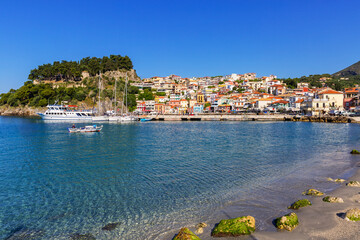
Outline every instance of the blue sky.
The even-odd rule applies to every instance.
[[[164,76],[175,74],[185,77],[222,75],[234,73],[256,72],[260,76],[274,74],[280,77],[299,77],[305,75],[321,73],[333,73],[360,60],[360,32],[358,26],[360,22],[360,1],[352,0],[341,1],[329,0],[213,0],[131,1],[61,1],[13,1],[0,2],[0,93],[19,87],[26,81],[30,70],[40,65],[60,60],[79,60],[84,57],[91,56],[101,57],[112,54],[128,55],[132,60],[139,77]]]

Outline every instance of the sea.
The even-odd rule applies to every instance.
[[[172,239],[181,227],[188,227],[194,231],[197,223],[204,222],[208,224],[200,239],[213,239],[210,234],[212,228],[222,219],[251,215],[255,216],[257,231],[275,231],[273,219],[289,212],[287,208],[291,203],[303,197],[301,193],[310,187],[326,192],[334,190],[339,184],[327,181],[326,177],[337,178],[348,178],[356,171],[360,157],[348,153],[355,148],[360,149],[360,125],[356,124],[293,122],[233,122],[229,121],[193,122],[139,122],[127,124],[101,123],[103,130],[99,133],[70,133],[66,130],[73,122],[47,122],[36,119],[9,117],[0,117],[0,239],[81,239],[130,239]],[[115,223],[112,230],[103,230],[108,223]],[[87,123],[75,123],[80,127]]]

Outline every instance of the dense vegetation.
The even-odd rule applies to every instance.
[[[30,81],[25,82],[23,86],[16,90],[12,89],[7,93],[0,94],[0,105],[8,105],[14,107],[22,106],[39,107],[43,107],[50,103],[50,104],[54,104],[56,100],[60,103],[64,101],[70,104],[79,104],[84,103],[88,107],[94,107],[98,99],[98,90],[95,80],[88,79],[86,87],[75,87],[57,86],[55,89],[52,84],[47,84],[41,83],[35,85]],[[130,111],[136,109],[136,94],[140,93],[138,88],[128,85],[127,103]],[[101,93],[102,100],[107,99],[114,100],[114,89],[110,86],[113,85],[115,80],[113,78],[113,83],[110,79],[107,83],[104,79],[105,89]],[[121,79],[117,83],[117,101],[122,102],[125,86],[125,81]]]
[[[336,77],[329,74],[319,74],[315,75],[303,76],[299,78],[292,78],[282,79],[287,85],[290,88],[295,88],[297,87],[297,83],[304,82],[309,83],[309,87],[329,87],[339,91],[344,89],[346,88],[353,87],[356,85],[360,85],[360,75],[355,75],[349,76],[344,79],[339,78],[341,77]],[[319,80],[321,79],[325,79],[326,77],[326,80]]]
[[[28,78],[31,80],[39,79],[40,80],[73,80],[77,81],[81,80],[81,75],[82,71],[89,71],[90,76],[94,76],[99,73],[99,71],[103,72],[119,70],[121,69],[128,70],[132,69],[133,65],[131,59],[127,56],[123,57],[120,55],[110,55],[110,57],[105,56],[102,58],[91,57],[82,58],[79,62],[75,61],[56,61],[52,64],[46,64],[39,66],[31,71]]]

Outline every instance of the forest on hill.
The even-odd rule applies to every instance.
[[[309,87],[316,87],[320,88],[325,86],[334,89],[338,91],[341,91],[347,88],[353,87],[357,85],[360,85],[360,75],[355,75],[347,76],[346,78],[338,76],[336,76],[328,74],[314,74],[316,75],[303,76],[299,78],[291,78],[281,79],[285,83],[287,84],[287,87],[292,88],[296,88],[298,83],[302,82],[309,83]]]
[[[61,80],[63,79],[67,81],[69,80],[80,81],[82,72],[87,71],[90,76],[94,76],[100,73],[98,72],[104,73],[108,71],[129,70],[133,68],[132,60],[127,56],[122,57],[121,55],[110,55],[110,57],[106,56],[101,58],[93,57],[92,58],[88,57],[84,58],[79,61],[56,61],[52,64],[50,63],[41,65],[36,68],[31,70],[28,79],[33,80]]]
[[[58,62],[56,61],[52,64],[44,64],[35,69],[31,70],[29,76],[29,80],[40,80],[34,83],[34,81],[27,81],[18,90],[12,89],[7,93],[0,94],[0,106],[5,105],[12,107],[24,106],[35,107],[45,107],[48,103],[53,104],[57,101],[59,103],[64,102],[70,104],[80,104],[89,107],[95,107],[98,100],[99,92],[98,82],[99,82],[98,74],[101,73],[101,80],[102,90],[100,94],[102,100],[122,102],[125,95],[124,91],[126,82],[124,77],[112,77],[106,74],[108,71],[125,71],[127,75],[133,67],[131,60],[128,56],[123,57],[120,55],[110,55],[110,57],[104,56],[103,58],[87,57],[82,59],[78,62],[74,61],[64,61]],[[127,99],[129,110],[134,110],[136,107],[136,94],[140,93],[138,87],[130,86],[131,80],[127,82]],[[74,84],[65,82],[57,84],[49,83],[44,83],[41,80],[63,80],[70,80],[81,81]],[[81,80],[81,75],[82,71],[87,71],[89,76]],[[115,83],[117,84],[116,92],[117,100],[114,99],[115,93]]]
[[[88,107],[94,107],[98,100],[99,89],[95,81],[89,80],[85,87],[72,87],[68,88],[64,86],[61,86],[54,88],[52,84],[45,83],[35,84],[30,81],[25,82],[23,86],[16,90],[12,89],[7,93],[0,94],[0,106],[5,105],[13,107],[23,106],[36,107],[44,107],[49,104],[54,104],[57,100],[59,103],[64,102],[71,104],[84,104]],[[114,85],[115,81],[109,80],[103,80],[104,89],[100,93],[102,100],[114,100],[115,92]],[[130,111],[136,109],[136,94],[140,93],[138,87],[130,86],[128,82],[127,88],[128,90],[127,98],[128,106]],[[117,87],[116,89],[117,101],[121,102],[124,95],[125,83],[124,79],[116,80]]]

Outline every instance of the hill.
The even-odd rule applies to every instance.
[[[16,90],[12,89],[7,93],[0,94],[0,106],[20,108],[29,107],[35,108],[39,107],[43,107],[50,103],[51,104],[57,101],[75,105],[83,106],[85,108],[97,107],[97,101],[99,93],[99,79],[101,84],[101,94],[102,104],[105,104],[104,109],[113,109],[116,101],[118,106],[123,105],[123,99],[125,95],[124,90],[127,81],[127,98],[128,106],[130,111],[136,109],[136,96],[139,92],[138,88],[130,85],[131,82],[140,81],[129,57],[122,57],[119,55],[110,55],[110,57],[96,58],[87,57],[79,61],[69,61],[55,62],[52,64],[44,64],[30,71],[29,78],[30,81],[26,81],[23,86]],[[115,85],[117,86],[115,95]]]
[[[360,75],[360,61],[340,71],[333,74],[333,76],[338,77],[346,77]]]

